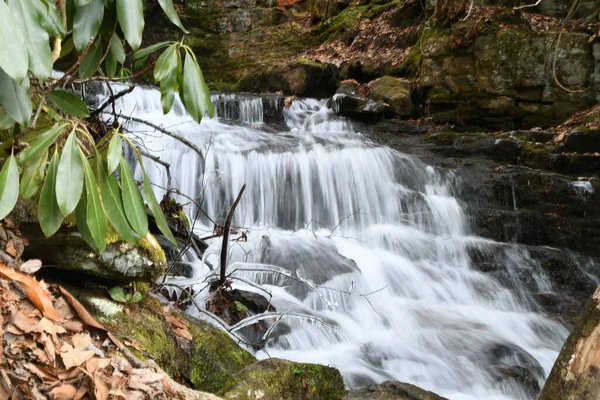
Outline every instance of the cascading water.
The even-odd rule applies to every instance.
[[[116,102],[117,112],[142,118],[176,133],[197,145],[206,154],[202,157],[184,145],[142,124],[126,123],[131,138],[143,140],[147,150],[171,165],[172,185],[198,202],[211,218],[222,220],[243,184],[248,186],[235,213],[234,225],[249,233],[247,242],[235,242],[231,247],[230,270],[237,269],[236,275],[258,283],[273,294],[273,303],[278,311],[313,316],[324,323],[298,318],[284,319],[257,357],[271,356],[332,365],[340,369],[349,388],[390,379],[411,383],[453,399],[528,399],[533,395],[506,371],[513,367],[525,370],[542,385],[568,333],[562,325],[542,315],[518,277],[525,269],[540,290],[552,290],[549,282],[525,248],[514,244],[501,244],[469,235],[465,214],[452,192],[459,178],[426,165],[414,157],[372,143],[344,120],[335,118],[322,101],[297,99],[284,113],[287,129],[275,133],[261,125],[264,110],[260,98],[221,95],[213,97],[221,118],[205,118],[200,126],[189,119],[178,100],[169,115],[162,115],[159,91],[139,88]],[[469,250],[492,253],[507,269],[511,278],[501,282],[472,268]],[[163,168],[149,160],[146,169],[162,197],[168,180]],[[197,232],[212,232],[212,223],[190,204],[187,211],[195,219]],[[194,278],[180,282],[192,285],[209,270],[197,259]],[[221,243],[217,239],[206,253],[214,265]],[[233,284],[247,290],[257,290],[239,280]],[[277,268],[288,272],[277,274],[269,271]],[[188,198],[179,196],[181,203],[189,203]]]

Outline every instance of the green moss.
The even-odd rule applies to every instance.
[[[212,392],[217,392],[222,389],[228,380],[232,377],[233,373],[242,369],[256,361],[255,357],[245,350],[240,347],[224,332],[208,324],[205,323],[200,325],[191,324],[189,329],[194,339],[189,357],[191,368],[189,374],[189,378],[195,388],[201,390]]]
[[[238,372],[256,361],[255,357],[235,343],[225,332],[207,323],[182,315],[177,316],[189,322],[188,331],[193,337],[187,346],[182,344],[165,318],[162,304],[152,296],[145,295],[140,302],[127,304],[127,313],[123,312],[124,306],[112,301],[100,290],[93,291],[69,286],[68,288],[97,319],[108,329],[122,339],[139,341],[139,350],[133,347],[128,348],[140,359],[154,359],[171,377],[182,378],[191,383],[195,389],[216,393],[221,390],[227,381]],[[143,285],[136,283],[137,290],[144,291]]]
[[[310,66],[318,68],[324,68],[325,66],[324,64],[318,61],[305,58],[299,58],[294,62],[294,66],[301,66],[303,65]]]
[[[146,237],[138,241],[137,246],[143,250],[148,254],[150,259],[154,261],[158,266],[166,266],[166,257],[164,251],[154,236],[149,232]],[[120,240],[120,236],[114,231],[115,236],[111,237],[115,241]],[[107,237],[107,244],[110,244]]]
[[[315,364],[296,363],[282,359],[271,358],[254,363],[237,374],[226,385],[222,392],[225,398],[247,398],[248,394],[259,392],[269,393],[268,398],[294,400],[315,399],[313,400],[324,399],[330,400],[341,399],[344,393],[344,385],[339,371],[333,368]]]

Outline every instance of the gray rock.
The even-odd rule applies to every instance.
[[[343,398],[343,400],[442,400],[447,399],[432,392],[420,388],[414,385],[395,381],[387,381],[377,385],[371,385],[365,388],[349,391]]]

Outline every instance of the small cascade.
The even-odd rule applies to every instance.
[[[349,388],[391,379],[408,382],[453,399],[533,399],[532,391],[510,375],[511,368],[524,369],[542,386],[568,333],[565,327],[544,315],[529,290],[552,291],[551,283],[527,248],[513,243],[498,243],[471,235],[464,211],[454,195],[459,179],[451,172],[438,170],[409,155],[372,143],[346,120],[335,117],[322,100],[296,99],[289,108],[283,108],[283,99],[229,94],[213,95],[217,116],[195,124],[178,106],[166,116],[162,115],[158,91],[139,87],[116,102],[117,112],[137,116],[161,125],[187,139],[204,151],[203,157],[178,142],[136,122],[124,124],[132,136],[143,139],[147,149],[171,165],[172,183],[186,196],[179,196],[201,235],[212,231],[212,223],[195,207],[198,203],[213,219],[222,220],[243,184],[248,185],[234,216],[234,226],[247,234],[247,241],[234,242],[230,247],[231,268],[238,276],[262,286],[273,294],[272,302],[279,311],[310,316],[324,323],[295,317],[282,320],[257,358],[278,357],[332,365],[340,369]],[[156,194],[162,197],[168,179],[164,170],[147,159],[146,170],[156,185]],[[195,260],[195,278],[177,281],[195,287],[203,297],[203,284],[196,279],[210,271],[200,260]],[[266,132],[266,114],[278,108],[286,124]],[[502,280],[477,268],[480,258],[503,267]],[[221,240],[214,240],[207,252],[207,259],[216,264]],[[247,290],[257,290],[240,280],[234,286]]]

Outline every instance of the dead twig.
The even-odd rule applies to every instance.
[[[220,273],[219,286],[223,285],[226,280],[227,260],[229,244],[229,233],[233,216],[235,209],[240,201],[244,191],[246,187],[245,183],[241,189],[236,199],[231,207],[225,223],[223,238],[220,259]]]

